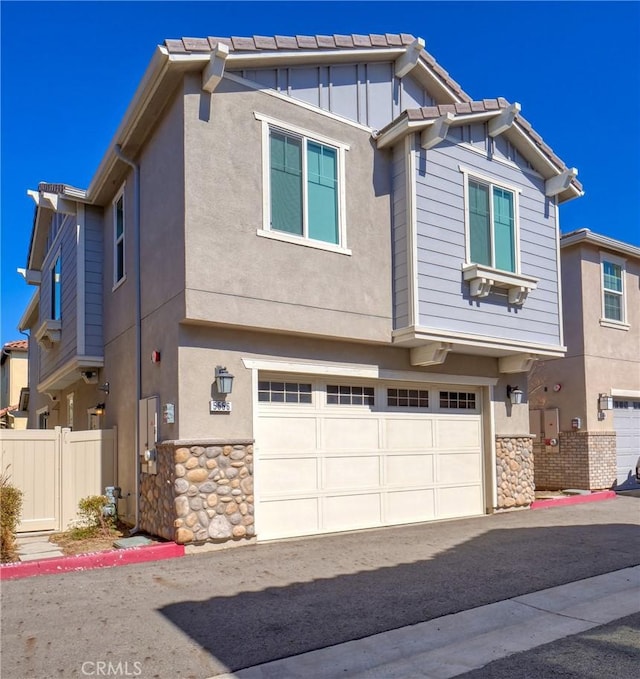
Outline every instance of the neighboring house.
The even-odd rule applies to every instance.
[[[533,432],[539,434],[535,446],[535,487],[549,489],[572,488],[586,489],[619,488],[638,488],[634,470],[640,453],[640,248],[591,232],[586,228],[561,236],[562,291],[567,353],[565,358],[540,361],[530,377],[529,394]]]
[[[0,428],[15,429],[25,429],[27,424],[27,406],[24,393],[28,384],[28,340],[18,340],[5,343],[1,350],[0,365]]]
[[[249,536],[265,539],[482,514],[500,508],[528,505],[534,497],[528,405],[512,405],[507,393],[527,392],[527,372],[536,358],[564,356],[560,310],[558,205],[583,194],[581,184],[521,115],[519,106],[500,99],[472,100],[411,35],[171,39],[159,47],[87,191],[46,183],[31,193],[37,210],[26,276],[41,292],[22,320],[38,346],[39,366],[33,373],[33,411],[65,425],[117,427],[122,513],[144,530],[182,542]],[[234,376],[232,395],[221,389],[225,371]]]

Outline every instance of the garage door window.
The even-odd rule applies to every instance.
[[[388,407],[417,408],[429,408],[429,393],[427,390],[405,389],[399,389],[391,388],[387,390],[387,403]]]
[[[476,410],[476,393],[462,392],[440,391],[440,408],[445,409],[457,409]]]
[[[335,385],[327,385],[327,405],[358,405],[375,406],[374,387]]]
[[[271,381],[259,381],[258,386],[258,401],[270,403],[304,403],[308,404],[312,403],[312,384],[304,383],[279,382]]]

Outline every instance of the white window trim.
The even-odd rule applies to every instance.
[[[67,427],[73,429],[74,407],[74,392],[67,393],[66,399],[67,409],[66,413]]]
[[[50,262],[49,269],[49,279],[51,287],[49,297],[49,313],[46,319],[60,323],[61,323],[62,315],[62,269],[61,246],[60,246]],[[60,297],[59,301],[60,311],[59,317],[55,318],[55,305],[53,302],[53,292],[55,287],[54,276],[55,269],[58,262],[60,262],[60,278],[58,291]]]
[[[627,322],[626,293],[626,259],[613,255],[604,252],[600,252],[600,268],[599,272],[600,278],[601,302],[601,317],[599,322],[602,327],[624,330],[629,330],[631,325]],[[621,308],[622,318],[620,321],[613,319],[606,318],[605,312],[604,262],[620,266],[621,270],[621,279],[622,291],[618,293],[612,290],[605,291],[614,294],[619,294],[621,298]]]
[[[116,290],[126,279],[126,268],[125,264],[126,260],[126,208],[124,192],[126,184],[124,183],[112,201],[112,214],[113,237],[112,241],[113,245],[113,283],[112,292]],[[117,235],[117,210],[116,206],[120,198],[122,201],[123,228],[122,236],[118,239]],[[117,280],[117,247],[121,239],[123,245],[122,252],[122,264],[123,276]]]
[[[467,167],[459,165],[459,170],[463,175],[464,208],[465,226],[465,265],[478,264],[470,259],[470,251],[469,193],[468,186],[469,179],[476,180],[488,184],[491,188],[496,187],[510,191],[514,194],[514,236],[515,272],[499,270],[508,275],[521,275],[520,242],[520,208],[519,203],[522,189],[501,180],[485,175]],[[493,192],[491,192],[490,211],[491,217],[490,221],[492,252],[492,258],[494,247],[493,218]],[[497,271],[494,267],[487,267]]]
[[[258,236],[269,237],[278,240],[343,254],[351,255],[351,251],[347,246],[346,201],[346,151],[351,150],[349,145],[326,136],[269,116],[254,111],[254,116],[256,120],[262,123],[262,166],[263,188],[263,227],[257,231]],[[270,161],[270,142],[269,137],[271,128],[278,129],[285,133],[289,132],[305,139],[335,148],[337,152],[338,180],[338,222],[339,244],[334,244],[313,239],[305,235],[289,234],[271,229]],[[308,229],[306,212],[307,200],[307,184],[303,182],[303,198],[304,212],[303,216],[304,230]],[[303,144],[303,165],[306,165],[306,144]]]
[[[49,406],[45,406],[36,410],[36,414],[37,426],[38,430],[41,430],[40,425],[40,419],[41,415],[46,415],[48,419],[51,415],[49,408]],[[48,426],[48,421],[47,424]]]

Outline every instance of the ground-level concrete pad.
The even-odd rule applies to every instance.
[[[230,674],[218,675],[217,679],[302,679],[312,676],[316,679],[402,679],[447,679],[484,666],[492,661],[563,638],[640,611],[640,565],[466,611],[342,644],[252,667]]]

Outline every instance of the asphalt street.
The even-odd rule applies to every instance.
[[[2,587],[2,677],[13,679],[96,676],[97,662],[128,669],[129,676],[201,679],[387,631],[640,564],[640,497],[619,497],[601,502],[530,511],[520,511],[475,518],[263,544],[186,556],[180,559],[84,572],[45,576],[5,582]]]

